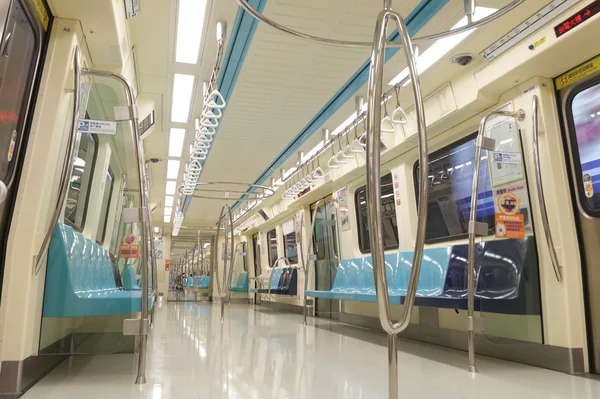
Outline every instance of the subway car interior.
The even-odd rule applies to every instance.
[[[0,0],[0,398],[273,399],[438,399],[600,398],[600,40],[600,0]]]

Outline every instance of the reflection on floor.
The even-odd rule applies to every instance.
[[[134,398],[139,399],[186,398],[219,399],[230,398],[267,399],[342,398],[387,399],[387,354],[385,336],[319,319],[311,320],[312,325],[304,329],[301,316],[248,305],[232,305],[226,308],[226,318],[222,325],[219,319],[219,307],[208,303],[159,304],[156,322],[149,341],[147,385],[134,386],[136,364],[133,355],[76,356],[63,363],[25,394],[22,398],[67,399]],[[472,378],[466,371],[466,353],[410,341],[400,341],[399,346],[399,379],[403,398],[436,399],[483,398],[487,399],[600,398],[600,381],[483,357],[478,357],[480,373]]]

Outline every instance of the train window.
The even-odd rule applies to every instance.
[[[278,258],[277,237],[277,233],[275,228],[267,233],[267,238],[268,244],[267,244],[269,260],[269,266],[271,267],[275,266],[274,263]]]
[[[574,136],[571,140],[573,144],[573,155],[580,200],[585,211],[591,216],[600,218],[600,108],[598,101],[600,97],[600,85],[594,85],[575,94],[571,102],[570,118],[574,128],[570,130]]]
[[[475,154],[476,133],[431,154],[429,158],[429,178],[428,213],[426,232],[426,243],[464,237],[468,235],[468,225],[470,214],[470,206]],[[493,234],[495,212],[492,189],[488,185],[480,184],[478,196],[479,200],[477,212],[477,220],[486,223],[490,226],[489,234]],[[488,172],[488,162],[482,162],[480,169],[480,181],[489,181]],[[418,202],[418,182],[419,166],[417,161],[414,167],[414,179],[416,196]],[[483,149],[482,160],[487,160],[487,153]]]
[[[84,227],[90,188],[97,151],[97,139],[92,135],[86,133],[81,135],[79,147],[75,161],[66,202],[64,218],[66,223],[70,225],[78,231],[82,231]]]
[[[399,245],[397,221],[392,179],[392,175],[388,174],[381,178],[381,201],[383,230],[384,250],[398,249]],[[357,216],[359,248],[362,253],[368,253],[371,251],[370,242],[370,236],[367,215],[367,202],[366,185],[356,191],[355,196],[355,200]]]
[[[296,238],[296,232],[291,232],[285,236],[284,255],[288,260],[292,264],[298,264],[298,250]]]
[[[114,183],[114,175],[110,168],[109,168],[107,172],[104,188],[102,200],[101,211],[96,238],[97,242],[101,245],[103,245],[106,233],[107,226],[108,222],[108,214],[110,206]]]

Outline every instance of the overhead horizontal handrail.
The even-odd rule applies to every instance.
[[[533,152],[535,165],[536,183],[539,205],[546,241],[549,251],[551,260],[557,281],[562,281],[562,277],[560,269],[560,265],[556,251],[549,223],[542,181],[541,164],[540,160],[539,141],[538,107],[538,100],[536,95],[533,95],[532,102],[532,118]]]
[[[73,112],[70,133],[67,140],[66,158],[64,161],[59,185],[59,189],[55,207],[51,217],[49,226],[46,231],[40,248],[34,259],[34,275],[38,275],[47,252],[56,225],[63,210],[63,205],[66,197],[69,190],[77,148],[79,147],[80,135],[78,131],[81,70],[81,55],[79,46],[76,46],[74,51],[73,60],[73,81],[74,85],[73,98]]]
[[[493,111],[485,115],[481,120],[477,137],[475,155],[470,207],[470,216],[468,228],[468,234],[469,238],[468,247],[468,321],[467,329],[468,337],[469,368],[469,372],[476,373],[474,339],[475,327],[477,323],[474,316],[475,298],[475,273],[474,269],[475,261],[475,239],[477,235],[487,235],[488,228],[487,224],[476,221],[477,217],[477,206],[479,181],[482,149],[494,151],[494,142],[486,138],[486,125],[489,119],[493,116],[499,116],[512,117],[519,121],[523,121],[526,115],[522,109],[517,111]],[[426,167],[421,168],[427,171]]]
[[[238,182],[218,182],[197,182],[194,189],[189,196],[195,198],[217,200],[225,200],[246,201],[263,200],[268,198],[275,194],[275,191],[270,187],[261,185]],[[262,190],[261,192],[251,191],[231,190],[226,188],[222,190],[205,188],[209,186],[228,186],[243,187],[249,190]],[[223,194],[223,196],[210,195],[202,195],[202,193],[216,193],[219,192]],[[185,194],[185,186],[181,185],[178,189],[180,193]],[[238,198],[232,198],[230,194],[240,194]]]
[[[338,40],[312,35],[294,30],[279,23],[265,16],[250,5],[247,0],[236,0],[238,4],[254,18],[259,21],[279,31],[292,36],[318,43],[327,45],[356,48],[371,48],[373,43],[367,42]],[[489,16],[477,21],[473,21],[472,14],[466,14],[470,21],[464,26],[447,31],[420,37],[412,40],[413,45],[418,45],[427,44],[438,40],[444,38],[463,33],[482,26],[499,18],[506,14],[524,2],[526,0],[515,0]],[[386,47],[402,47],[403,41],[401,40],[385,42]]]

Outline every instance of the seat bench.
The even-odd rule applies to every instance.
[[[237,279],[235,284],[233,284],[229,291],[238,292],[248,292],[248,273],[244,272],[238,275]]]
[[[476,278],[475,309],[495,313],[522,314],[541,314],[541,306],[539,298],[539,278],[537,253],[533,236],[521,240],[517,239],[497,240],[487,241],[476,245],[475,268]],[[451,246],[425,249],[416,293],[415,306],[421,306],[458,309],[467,309],[468,282],[468,245],[455,245]],[[376,302],[375,286],[373,273],[372,258],[370,257],[342,260],[338,266],[332,290],[306,290],[305,295],[309,297],[349,301]],[[385,255],[388,296],[391,304],[403,304],[413,261],[413,252],[400,252]]]
[[[250,289],[250,293],[259,293],[279,295],[285,295],[292,296],[297,295],[297,279],[298,269],[294,267],[285,267],[283,268],[276,268],[272,270],[273,275],[271,276],[269,288],[254,288]]]
[[[141,291],[133,281],[128,281],[130,289],[117,288],[115,281],[115,273],[111,259],[107,250],[86,238],[71,227],[57,223],[49,246],[44,296],[43,317],[73,317],[121,314],[141,312]],[[149,308],[153,305],[149,299]]]

